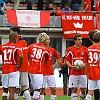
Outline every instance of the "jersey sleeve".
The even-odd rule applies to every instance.
[[[19,46],[17,46],[17,52],[18,56],[19,54],[23,54],[22,48]]]
[[[84,57],[84,62],[87,63],[88,61],[88,49],[86,47]]]
[[[65,60],[68,61],[71,59],[70,51],[69,47],[65,52]]]
[[[2,49],[1,51],[2,46],[0,46],[0,55],[1,53]]]
[[[48,62],[49,58],[49,54],[47,49],[46,48],[45,55],[45,60],[47,60]]]
[[[58,59],[60,58],[60,54],[53,48],[54,56],[55,57]]]

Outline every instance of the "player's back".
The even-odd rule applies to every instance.
[[[28,48],[28,49],[30,56],[30,64],[29,73],[35,74],[39,74],[43,73],[43,64],[45,60],[46,59],[48,59],[48,53],[47,50],[43,44],[39,43],[34,43],[36,44],[31,44]],[[47,58],[46,58],[46,57],[47,57]]]
[[[11,42],[9,42],[5,44],[0,47],[0,51],[2,55],[3,64],[2,73],[4,74],[13,72],[17,71],[16,65],[18,64],[18,58],[17,60],[18,56],[17,57],[18,52],[19,48],[20,50],[19,46],[18,46]]]
[[[88,78],[92,80],[100,80],[100,46],[95,45],[91,45],[93,46],[88,47],[88,70],[89,74]]]
[[[69,60],[71,64],[74,65],[74,62],[77,60],[83,60],[81,61],[85,62],[87,61],[86,57],[87,59],[86,52],[87,48],[85,46],[81,46],[78,48],[74,47],[76,46],[73,46],[69,47],[66,51],[66,59],[68,62]],[[78,70],[72,69],[70,67],[70,74],[73,75],[82,75],[86,74],[86,72],[85,67],[80,70]]]
[[[28,56],[27,43],[23,38],[21,41],[20,39],[17,43],[16,41],[16,45],[19,45],[21,48],[23,52],[23,62],[21,68],[18,70],[21,72],[28,71]]]

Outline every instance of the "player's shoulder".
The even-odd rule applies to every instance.
[[[87,50],[87,47],[86,46],[82,46],[81,45],[82,49]]]
[[[71,51],[76,47],[73,46],[71,46],[67,48],[66,51]]]
[[[27,42],[23,39],[24,40],[18,40],[20,41],[16,42],[16,44],[22,46],[22,47],[26,47],[27,46]]]

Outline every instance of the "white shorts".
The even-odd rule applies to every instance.
[[[29,86],[29,85],[28,72],[20,72],[19,75],[19,85],[22,86]]]
[[[80,88],[86,88],[87,86],[87,79],[86,75],[76,75],[78,76],[74,75],[70,75],[69,78],[69,88],[71,88],[76,87],[74,88],[78,87],[79,84]]]
[[[43,74],[30,74],[31,82],[33,86],[34,89],[41,89],[43,85]]]
[[[19,87],[19,71],[15,72],[14,72],[7,74],[2,74],[2,85],[4,88],[13,87]]]
[[[43,76],[43,88],[45,88],[47,84],[47,87],[51,87],[56,87],[56,84],[54,75],[49,75],[47,76]]]
[[[99,89],[100,91],[100,80],[89,80],[88,78],[88,90],[92,90]]]

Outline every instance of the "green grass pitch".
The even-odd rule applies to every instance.
[[[71,97],[69,96],[57,96],[57,99],[55,100],[71,100]],[[50,96],[45,96],[45,100],[50,100]],[[19,96],[19,100],[23,100],[22,96]],[[1,100],[2,100],[1,96],[0,99]],[[91,99],[94,100],[94,99],[95,98]]]

